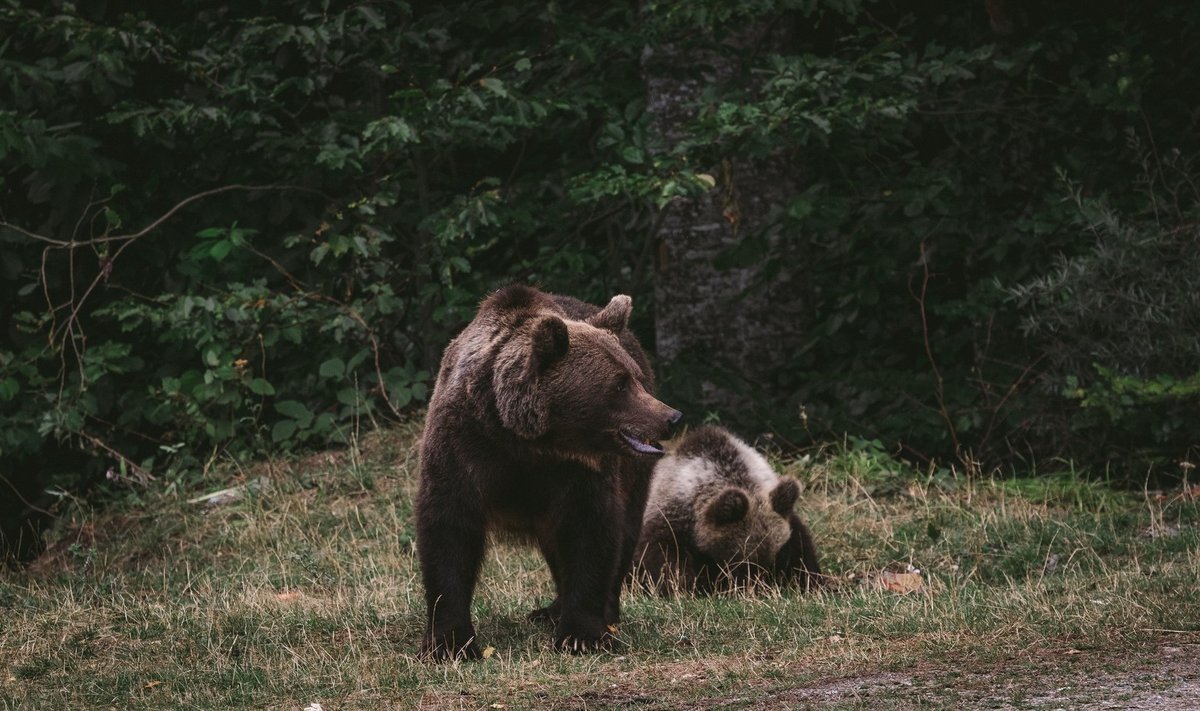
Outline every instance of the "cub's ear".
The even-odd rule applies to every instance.
[[[586,322],[598,328],[616,332],[626,328],[630,317],[632,306],[631,298],[626,295],[618,295],[613,297],[603,309],[586,319]]]
[[[569,335],[566,325],[559,317],[549,316],[540,320],[534,325],[531,337],[530,369],[536,374],[542,372],[566,355],[569,345]]]
[[[799,487],[797,483],[794,479],[786,478],[782,478],[771,492],[769,496],[772,508],[776,513],[784,516],[788,515],[792,510],[798,498],[799,492]]]
[[[704,520],[715,525],[725,525],[738,522],[744,518],[749,508],[749,501],[747,495],[742,490],[735,488],[727,488],[715,499],[708,504],[704,512]]]

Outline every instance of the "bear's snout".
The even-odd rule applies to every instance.
[[[667,423],[668,438],[674,437],[678,430],[679,426],[683,419],[683,413],[680,411],[672,409],[668,416]]]
[[[635,407],[626,411],[628,415],[617,429],[618,440],[636,454],[663,455],[665,451],[659,441],[673,436],[676,428],[683,418],[681,412],[661,402],[645,391],[641,391],[635,401]]]
[[[644,408],[643,420],[647,433],[652,435],[656,439],[669,439],[674,436],[683,418],[682,412],[666,404],[646,392],[642,400]]]

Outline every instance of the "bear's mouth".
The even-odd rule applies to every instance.
[[[621,427],[618,431],[619,438],[631,449],[635,452],[640,454],[661,455],[666,454],[660,443],[651,439],[643,437],[631,431]]]

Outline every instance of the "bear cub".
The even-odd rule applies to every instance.
[[[813,540],[794,509],[800,491],[796,480],[779,476],[762,455],[723,428],[708,425],[688,432],[674,453],[657,462],[644,518],[636,559],[643,581],[661,592],[707,592],[740,588],[761,581],[782,584],[794,582],[805,588],[820,581],[820,569]]]
[[[664,451],[658,440],[668,438],[683,415],[654,397],[652,374],[645,355],[627,326],[631,309],[630,297],[618,294],[604,308],[515,284],[487,296],[471,323],[446,347],[430,402],[421,444],[420,482],[416,505],[417,545],[428,611],[421,654],[438,659],[479,657],[469,608],[490,529],[513,532],[535,541],[546,560],[558,593],[555,602],[541,613],[556,620],[554,646],[570,652],[588,651],[609,646],[619,617],[619,597],[638,539],[652,468]]]

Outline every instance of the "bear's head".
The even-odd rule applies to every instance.
[[[699,551],[715,562],[736,579],[740,579],[771,571],[779,553],[792,537],[791,514],[799,494],[799,487],[794,479],[780,478],[766,496],[735,486],[726,487],[711,497],[701,497],[696,500],[695,544]]]
[[[512,335],[497,353],[493,381],[496,407],[503,427],[544,449],[586,457],[611,453],[648,456],[663,455],[663,449],[657,440],[667,438],[683,415],[657,399],[645,389],[642,370],[622,346],[617,335],[627,328],[632,303],[628,296],[618,295],[604,308],[582,321],[569,319],[553,312],[534,312],[516,326]]]

